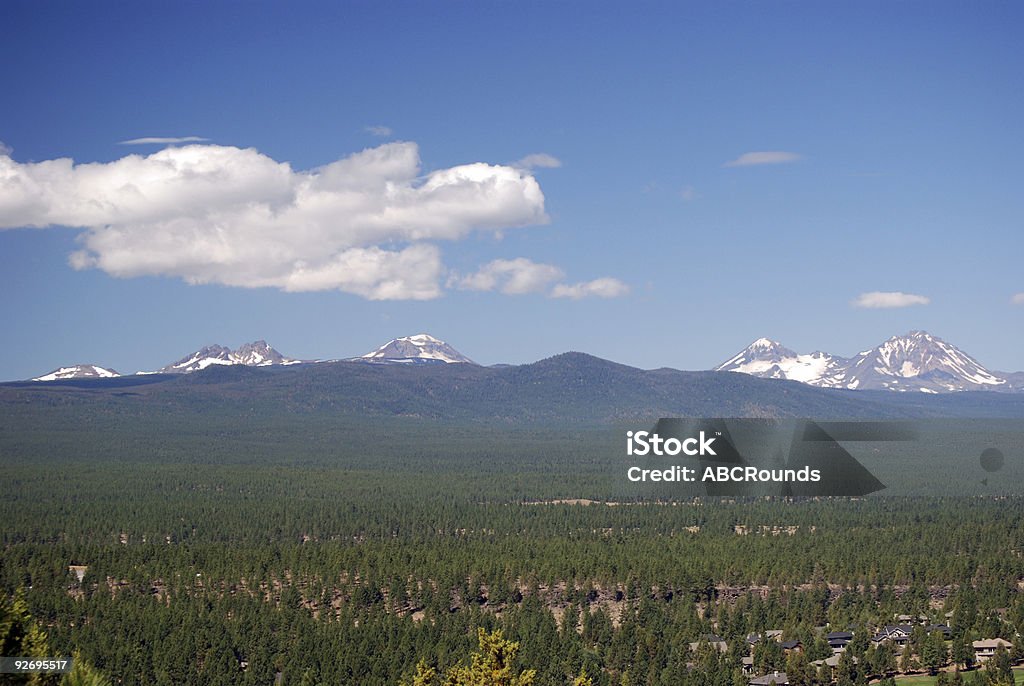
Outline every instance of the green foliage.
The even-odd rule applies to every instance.
[[[920,649],[921,661],[924,668],[927,669],[929,674],[935,675],[939,669],[946,665],[949,657],[942,634],[938,632],[934,632],[926,636]]]
[[[505,639],[501,630],[491,632],[478,628],[478,650],[473,654],[469,665],[459,664],[449,668],[443,677],[439,677],[436,671],[421,660],[417,665],[416,672],[409,681],[400,681],[401,686],[531,686],[534,682],[535,670],[518,671],[514,666],[519,644]]]
[[[46,634],[41,630],[29,611],[23,593],[20,589],[11,599],[0,598],[0,655],[12,657],[45,658],[59,657],[52,650]],[[63,686],[110,686],[110,681],[76,653],[73,659],[72,669],[62,677],[55,673],[33,673],[17,675],[10,674],[0,675],[0,684],[26,684],[30,686],[51,686],[59,683]]]
[[[1024,500],[938,498],[834,500],[654,500],[622,489],[621,431],[582,420],[624,410],[612,397],[588,399],[569,426],[548,423],[558,405],[600,391],[595,379],[626,383],[633,372],[571,360],[553,366],[558,385],[528,371],[496,376],[465,370],[459,392],[423,372],[391,372],[362,366],[355,376],[329,372],[324,379],[300,375],[303,385],[242,371],[175,381],[176,392],[157,384],[102,390],[0,389],[0,596],[26,588],[16,612],[4,614],[3,633],[46,630],[48,644],[60,656],[75,653],[120,684],[273,684],[343,684],[427,686],[464,670],[479,628],[518,648],[508,677],[533,676],[534,686],[641,684],[653,686],[741,686],[746,634],[777,628],[804,642],[808,660],[827,656],[817,626],[860,627],[848,652],[864,656],[872,628],[900,613],[930,612],[929,588],[938,587],[955,613],[954,661],[971,639],[1024,630],[1024,602],[1014,580],[1024,577],[1020,532],[1024,529]],[[842,679],[851,684],[895,671],[895,656],[883,645],[860,667],[850,664]],[[464,420],[475,404],[494,417],[537,383],[543,392],[515,416],[489,422]],[[759,672],[790,668],[776,643],[754,649]],[[688,645],[714,632],[731,644],[725,655],[705,645],[692,656]],[[457,421],[432,415],[445,407],[431,395],[458,393]],[[651,398],[669,399],[668,382],[656,382]],[[569,497],[616,503],[582,505],[554,502]],[[686,388],[699,393],[708,380],[697,374]],[[68,571],[71,564],[88,567],[81,581]],[[14,622],[29,611],[39,622]]]
[[[1012,665],[1008,651],[1004,647],[1000,646],[992,657],[985,663],[984,670],[985,680],[989,686],[1013,686],[1014,680],[1012,669]]]
[[[111,686],[111,681],[104,675],[99,672],[85,661],[79,655],[75,655],[71,671],[66,674],[61,682],[61,686]]]

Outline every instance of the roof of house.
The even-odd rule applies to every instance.
[[[842,654],[836,654],[824,659],[814,661],[810,664],[817,666],[824,664],[831,667],[837,667],[842,656]],[[851,656],[851,660],[855,663],[859,663],[859,659],[855,656]]]
[[[802,645],[801,641],[797,640],[788,640],[781,643],[782,648],[788,650],[798,647]]]
[[[892,626],[888,625],[882,628],[871,640],[878,642],[888,639],[896,638],[909,637],[913,631],[913,627],[905,624]]]
[[[853,633],[848,631],[839,631],[835,632],[827,633],[826,638],[828,641],[839,640],[852,640],[853,636]]]
[[[772,683],[774,683],[778,686],[784,686],[788,684],[788,678],[785,672],[773,672],[772,674],[756,677],[750,680],[750,686],[768,686]]]
[[[699,648],[700,644],[705,642],[709,644],[710,646],[718,648],[722,653],[728,650],[728,646],[724,639],[716,635],[710,634],[706,634],[701,636],[699,641],[689,643],[690,649],[695,651]]]
[[[1000,638],[994,639],[985,639],[971,642],[974,649],[998,649],[999,647],[1012,648],[1012,643]]]

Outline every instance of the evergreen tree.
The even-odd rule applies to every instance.
[[[993,686],[1013,686],[1014,680],[1011,661],[1008,651],[1001,645],[992,657],[985,663],[985,672],[988,682]]]

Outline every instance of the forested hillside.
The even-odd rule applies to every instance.
[[[562,686],[585,672],[595,684],[739,683],[744,635],[776,628],[822,654],[820,627],[855,627],[864,636],[903,613],[951,624],[955,641],[1014,636],[1023,626],[1024,500],[991,496],[798,500],[663,499],[623,491],[621,433],[610,427],[441,422],[418,418],[273,413],[264,398],[214,399],[188,407],[150,396],[131,413],[118,397],[86,395],[43,393],[20,405],[9,399],[0,434],[3,477],[0,493],[0,585],[9,597],[20,591],[58,653],[78,652],[101,672],[125,684],[395,684],[423,660],[440,674],[463,662],[477,646],[477,628],[498,629],[521,646],[515,669],[536,671],[534,684]],[[689,648],[707,634],[718,634],[736,648],[723,655]],[[757,665],[786,667],[786,656],[765,654]]]

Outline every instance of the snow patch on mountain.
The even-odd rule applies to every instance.
[[[31,379],[34,381],[49,381],[70,379],[91,378],[111,378],[120,376],[120,373],[110,368],[106,368],[90,364],[81,364],[65,367],[61,367],[41,376]]]
[[[475,364],[473,361],[443,341],[427,334],[421,334],[393,339],[375,350],[353,359],[357,361],[396,364],[439,363],[462,363]]]
[[[715,371],[732,371],[767,378],[789,379],[825,388],[866,389],[931,392],[936,393],[970,390],[1021,390],[1024,386],[988,370],[969,355],[951,344],[924,331],[913,331],[903,336],[895,336],[876,347],[862,352],[849,359],[820,352],[799,354],[774,341],[762,338],[717,367]]]
[[[240,365],[261,367],[275,365],[288,365],[300,363],[300,360],[285,357],[265,341],[261,340],[242,345],[236,351],[217,344],[206,346],[183,358],[160,369],[160,373],[189,373],[202,370],[215,365]]]

